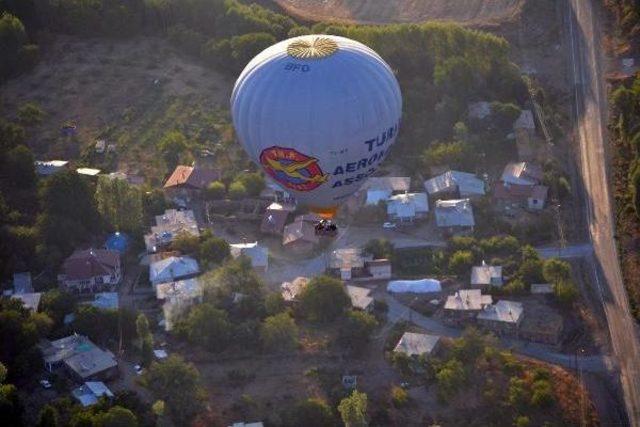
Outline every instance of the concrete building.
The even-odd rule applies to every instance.
[[[522,303],[518,302],[504,300],[500,300],[495,304],[484,307],[477,315],[477,320],[479,325],[499,335],[516,335],[520,324],[524,315],[524,311]]]
[[[155,216],[156,225],[151,227],[151,232],[144,236],[146,249],[148,253],[154,253],[168,247],[175,238],[181,234],[185,234],[198,237],[200,233],[193,211],[189,210],[184,210],[168,209],[164,214]]]
[[[426,217],[429,211],[428,199],[426,193],[406,193],[392,196],[387,200],[387,215],[389,220],[391,221],[403,223],[410,223],[418,219],[422,219]]]
[[[259,245],[257,241],[252,243],[240,243],[230,244],[230,251],[233,258],[237,258],[241,256],[245,256],[250,259],[253,269],[258,273],[265,273],[268,269],[268,248]]]
[[[440,337],[436,335],[417,333],[409,332],[405,332],[400,339],[394,349],[394,352],[399,353],[403,353],[411,357],[430,356],[437,353],[440,341]]]
[[[503,285],[502,268],[501,266],[495,266],[487,265],[484,260],[481,266],[476,266],[472,267],[471,276],[471,285],[474,286],[483,286],[481,287],[490,286],[500,287]]]
[[[197,276],[200,272],[198,263],[195,259],[188,257],[182,257],[170,256],[170,257],[150,263],[149,279],[152,284],[156,285],[161,283],[172,282],[182,279],[187,279]]]
[[[374,299],[370,296],[371,290],[367,288],[359,287],[350,285],[346,285],[346,290],[351,300],[352,307],[356,309],[369,312],[373,311],[374,305]]]
[[[62,266],[62,273],[58,275],[58,280],[67,290],[81,293],[88,292],[92,293],[102,291],[113,291],[122,279],[122,268],[119,252],[102,249],[89,249],[87,250],[78,250],[65,260]]]
[[[431,198],[451,198],[455,199],[460,198],[467,198],[480,197],[485,194],[485,182],[477,177],[475,174],[464,172],[450,170],[442,174],[434,177],[424,182],[424,187]]]
[[[444,306],[444,316],[447,323],[459,325],[468,322],[474,321],[479,312],[483,310],[487,307],[492,304],[492,299],[491,295],[482,295],[481,290],[477,289],[458,290],[454,295],[448,296]]]
[[[436,225],[446,233],[453,234],[465,234],[473,231],[475,224],[473,209],[470,200],[466,199],[442,200],[436,201],[435,215],[436,219]]]
[[[38,346],[42,354],[46,369],[50,372],[62,367],[75,379],[82,382],[92,379],[105,379],[112,378],[117,375],[117,362],[112,352],[103,350],[98,347],[85,336],[75,334],[55,341],[42,340]]]

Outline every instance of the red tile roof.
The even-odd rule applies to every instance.
[[[204,189],[212,182],[219,178],[219,173],[214,170],[188,166],[178,165],[165,184],[163,188],[180,187],[186,187],[196,189]]]
[[[115,273],[115,269],[120,263],[118,251],[113,251],[102,249],[89,249],[75,252],[66,259],[63,265],[63,270],[65,275],[68,280],[86,280],[98,276],[111,275]]]

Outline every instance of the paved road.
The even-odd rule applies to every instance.
[[[591,243],[586,243],[582,244],[579,244],[567,246],[560,248],[559,246],[545,247],[539,247],[535,249],[541,257],[545,259],[552,258],[582,258],[590,256],[593,254],[593,248]]]
[[[402,304],[391,295],[385,293],[384,297],[388,305],[388,319],[392,322],[396,322],[400,320],[407,320],[424,329],[435,334],[455,338],[459,337],[462,333],[460,329],[447,326],[443,324],[438,320],[433,318],[427,317],[417,312]],[[575,365],[576,359],[574,355],[559,353],[550,347],[542,344],[533,343],[516,339],[509,339],[503,338],[500,341],[503,346],[523,355],[568,368],[575,369]],[[607,372],[610,367],[610,360],[605,356],[599,355],[577,356],[577,361],[581,370],[592,372]]]
[[[614,236],[614,218],[607,176],[607,166],[604,139],[607,110],[607,102],[603,79],[602,63],[601,26],[597,12],[598,2],[594,0],[566,0],[566,23],[569,53],[569,64],[573,82],[576,126],[580,149],[580,166],[585,192],[586,214],[590,237],[594,250],[592,273],[605,311],[615,357],[620,367],[620,377],[629,424],[633,426],[640,426],[640,348],[636,326],[631,314],[618,260]]]

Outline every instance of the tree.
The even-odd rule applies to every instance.
[[[57,427],[59,424],[58,417],[58,413],[56,409],[50,405],[45,405],[40,411],[36,425],[36,427]]]
[[[367,394],[354,390],[351,395],[342,399],[338,406],[338,410],[345,425],[345,427],[362,427],[367,426]]]
[[[409,400],[409,396],[406,390],[401,387],[397,386],[393,386],[390,392],[391,402],[396,407],[402,407],[407,404]]]
[[[18,118],[20,122],[26,126],[34,125],[41,123],[44,116],[44,112],[38,104],[34,102],[27,102],[19,107],[17,113]]]
[[[207,188],[205,193],[206,197],[210,200],[220,200],[224,198],[226,191],[225,184],[219,181],[214,181],[209,184]]]
[[[156,399],[164,401],[169,410],[174,421],[178,425],[187,425],[203,409],[204,392],[201,387],[199,373],[193,365],[184,362],[182,358],[173,355],[160,363],[153,363],[142,378],[142,383],[153,395]]]
[[[342,284],[339,280],[326,276],[319,276],[311,280],[301,293],[300,300],[302,312],[312,321],[317,322],[327,322],[336,319],[350,305],[350,300]]]
[[[167,168],[171,170],[175,168],[178,164],[181,156],[187,150],[188,146],[186,138],[183,134],[175,130],[167,133],[163,136],[159,143],[158,148],[165,161]]]
[[[106,222],[115,230],[135,233],[140,230],[143,224],[143,213],[142,192],[137,188],[129,184],[126,180],[120,179],[112,179],[105,176],[99,177],[95,195],[98,211]]]
[[[469,274],[474,261],[474,257],[472,252],[467,250],[459,250],[452,254],[449,260],[449,267],[450,271],[460,276],[464,275]]]
[[[9,426],[14,426],[18,427],[23,425],[22,417],[24,410],[23,404],[19,396],[17,388],[12,384],[4,384],[0,386],[0,413],[2,416],[3,424]]]
[[[240,257],[237,259],[231,260],[212,272],[202,276],[204,292],[204,297],[207,302],[219,303],[226,299],[230,298],[235,293],[240,293],[256,299],[262,299],[263,285],[259,278],[253,269],[250,261],[245,257]]]
[[[529,259],[522,262],[518,270],[518,275],[524,283],[528,285],[536,283],[541,283],[544,281],[543,270],[543,261],[538,259],[537,260]]]
[[[48,315],[53,321],[55,325],[60,326],[62,323],[65,315],[73,313],[76,307],[77,301],[75,296],[63,290],[56,288],[49,290],[42,294],[40,305],[40,310]]]
[[[283,297],[281,293],[277,292],[273,293],[269,293],[265,299],[265,309],[268,315],[272,316],[283,312],[286,308],[285,302]]]
[[[363,249],[364,253],[372,255],[374,259],[389,259],[393,256],[394,248],[392,243],[386,239],[370,239],[366,244]]]
[[[234,200],[238,200],[246,197],[247,193],[247,190],[243,183],[239,181],[234,181],[229,185],[228,194],[230,198]]]
[[[30,149],[23,145],[18,145],[7,152],[2,162],[3,174],[6,178],[9,184],[14,187],[23,189],[32,187],[35,183],[36,178],[33,155]]]
[[[0,363],[0,384],[4,383],[5,380],[7,376],[7,369],[3,363],[1,361]]]
[[[207,350],[215,352],[224,350],[228,343],[231,334],[232,326],[225,311],[215,308],[212,304],[205,303],[200,305],[193,307],[185,319],[180,321],[176,327],[176,331],[181,335],[185,336],[192,344],[199,345]]]
[[[294,426],[317,427],[327,427],[336,425],[337,421],[330,406],[324,400],[317,398],[310,398],[297,403],[292,411],[288,425]]]
[[[24,47],[27,43],[28,39],[24,26],[18,17],[4,11],[0,17],[0,57],[4,58],[0,66],[0,80],[3,80],[17,72],[21,68],[22,62],[22,55]]]
[[[199,237],[187,232],[180,232],[173,240],[170,245],[172,250],[181,252],[183,254],[197,254],[200,248],[200,242]]]
[[[568,281],[571,277],[571,268],[568,262],[555,258],[545,260],[543,268],[543,275],[545,280],[550,283],[554,284],[563,281]]]
[[[456,142],[444,143],[432,143],[423,153],[422,158],[426,167],[430,167],[440,165],[448,165],[451,167],[463,167],[470,157],[469,154],[471,150],[469,144],[462,141],[454,141]]]
[[[276,41],[275,37],[270,34],[264,33],[251,33],[233,37],[232,37],[230,42],[231,52],[231,57],[236,66],[236,70],[242,67],[247,63],[257,54],[275,43]]]
[[[459,389],[466,380],[466,377],[462,363],[456,359],[451,359],[443,365],[436,373],[436,377],[438,388],[437,393],[440,400],[446,401],[453,397],[457,393]]]
[[[0,152],[4,152],[24,143],[26,139],[26,133],[25,129],[21,126],[15,123],[10,122],[0,118]]]
[[[135,415],[128,409],[124,408],[120,406],[114,406],[105,413],[100,417],[100,425],[103,427],[138,427],[138,421]]]
[[[261,341],[266,349],[272,351],[286,351],[293,350],[297,346],[299,330],[294,320],[288,313],[284,312],[266,318],[261,326],[260,333]]]
[[[144,313],[140,313],[136,320],[136,328],[137,334],[139,341],[142,363],[145,366],[149,366],[153,360],[153,336],[150,331],[149,326],[148,319]]]
[[[265,187],[265,182],[264,178],[261,174],[256,172],[257,173],[244,173],[239,176],[237,180],[243,184],[247,192],[247,195],[251,197],[258,197],[262,191]]]
[[[571,304],[577,298],[578,294],[577,288],[573,282],[568,280],[558,282],[553,285],[554,293],[555,296],[558,301],[564,304]]]
[[[230,257],[230,247],[227,241],[221,238],[212,235],[207,237],[201,242],[198,253],[200,261],[208,265],[214,265],[221,264],[222,262]]]
[[[355,351],[360,351],[368,342],[377,325],[377,322],[374,316],[362,311],[350,310],[346,312],[344,320],[340,329],[340,340],[348,347],[349,347]]]
[[[491,103],[491,113],[492,119],[498,129],[505,131],[510,131],[512,128],[515,121],[521,114],[521,109],[516,105],[512,103],[504,103],[497,101]]]

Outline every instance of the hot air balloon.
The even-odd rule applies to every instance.
[[[399,85],[391,69],[379,55],[363,44],[347,38],[329,35],[305,35],[280,42],[264,50],[250,61],[236,81],[231,98],[231,113],[238,140],[251,158],[273,180],[285,190],[295,196],[299,203],[325,218],[332,218],[340,204],[356,191],[379,167],[396,139],[401,116],[402,100]]]

